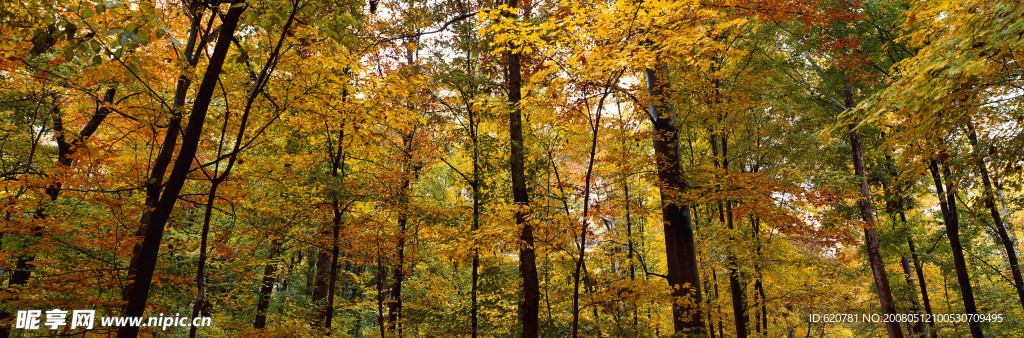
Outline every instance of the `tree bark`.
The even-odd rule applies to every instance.
[[[174,152],[181,129],[181,121],[191,79],[184,75],[180,75],[177,79],[170,113],[165,134],[160,149],[144,185],[146,193],[146,198],[144,204],[147,208],[141,216],[139,226],[134,234],[135,238],[143,238],[150,224],[151,217],[159,202],[161,192],[164,186],[164,176],[173,158]],[[218,13],[214,10],[208,20],[205,29],[201,31],[201,19],[204,7],[200,6],[200,2],[192,2],[188,10],[193,13],[192,20],[186,45],[182,53],[182,59],[191,67],[196,67],[199,59],[198,54],[205,49],[208,39],[199,39],[200,33],[209,34],[214,20]],[[128,266],[128,281],[122,293],[122,301],[127,302],[132,292],[134,277],[137,273],[142,245],[141,241],[133,246],[132,257]]]
[[[955,191],[950,181],[948,167],[944,166],[945,188],[944,188],[937,161],[931,159],[929,167],[940,203],[940,208],[942,212],[948,239],[950,243],[954,261],[954,266],[961,292],[966,314],[976,314],[977,310],[964,255],[959,233],[959,217],[955,197]],[[984,337],[978,322],[970,321],[969,326],[972,337],[977,338]]]
[[[610,92],[606,90],[598,102],[596,109],[596,115],[593,123],[588,165],[584,180],[584,196],[583,221],[581,225],[580,236],[580,242],[578,248],[579,256],[576,262],[574,273],[573,306],[572,310],[573,316],[573,337],[579,337],[579,287],[581,274],[583,271],[585,260],[587,234],[589,230],[589,223],[588,218],[589,214],[591,189],[590,188],[596,154],[596,150],[602,114],[601,114],[604,102]]]
[[[746,299],[738,271],[738,268],[735,256],[731,250],[727,249],[727,268],[729,272],[730,292],[732,300],[732,305],[734,313],[734,323],[736,332],[736,336],[742,338],[747,337],[747,324],[749,321],[749,316],[746,312]],[[721,157],[721,167],[726,173],[728,172],[727,141],[726,136],[722,133],[712,133],[711,138],[712,150],[715,165],[719,165],[719,154]],[[731,200],[725,200],[723,210],[723,204],[720,199],[718,204],[720,221],[726,224],[727,228],[730,233],[729,242],[735,242],[736,239],[730,234],[735,230],[734,219]],[[719,141],[721,145],[721,155],[716,145]]]
[[[679,203],[676,197],[687,189],[686,183],[682,178],[683,173],[678,131],[675,124],[674,107],[668,102],[668,66],[663,62],[657,65],[655,69],[646,69],[645,73],[647,89],[652,100],[649,109],[654,132],[653,141],[658,174],[666,250],[668,283],[672,288],[673,327],[676,333],[699,335],[704,334],[703,316],[698,305],[702,303],[702,298],[691,214],[688,205]],[[695,304],[690,307],[683,304]]]
[[[1015,248],[1002,219],[1001,214],[996,205],[995,198],[989,174],[977,137],[977,133],[972,125],[969,125],[969,139],[974,149],[974,155],[977,167],[981,175],[984,192],[984,204],[989,211],[994,223],[1002,245],[1006,253],[1015,287],[1022,307],[1024,307],[1024,279],[1021,272],[1018,259]]]
[[[873,276],[883,314],[888,315],[895,315],[896,311],[880,248],[878,236],[875,228],[876,224],[869,186],[866,175],[866,166],[864,158],[861,134],[850,124],[849,137],[851,145],[855,174],[859,177],[861,198],[858,202],[862,218],[865,223],[865,244]],[[846,79],[843,92],[844,102],[847,109],[852,109],[854,106],[852,85],[849,79]],[[886,322],[888,336],[892,338],[903,337],[902,329],[898,322]]]
[[[507,89],[509,102],[511,106],[509,131],[510,135],[510,167],[515,219],[517,225],[521,230],[519,238],[520,244],[519,270],[523,283],[523,300],[519,307],[522,337],[537,337],[539,328],[539,302],[540,296],[534,242],[533,226],[527,219],[530,213],[530,201],[525,174],[525,145],[523,135],[523,123],[520,102],[522,98],[522,77],[520,53],[516,44],[512,43],[507,54]],[[513,13],[518,5],[518,0],[510,0],[508,4],[510,11],[503,13],[506,17],[517,17]]]
[[[270,297],[273,289],[276,271],[277,271],[277,260],[282,251],[283,240],[279,238],[274,238],[271,242],[271,247],[268,256],[268,260],[264,268],[264,275],[261,283],[261,287],[257,299],[256,316],[254,322],[253,327],[257,329],[265,328],[266,324],[266,312],[269,306]]]
[[[126,293],[128,299],[124,312],[125,316],[139,317],[143,315],[157,260],[163,231],[185,182],[198,146],[209,105],[225,59],[238,24],[239,18],[247,7],[233,2],[231,7],[223,18],[223,23],[202,82],[198,90],[187,127],[182,138],[182,144],[169,178],[148,226],[140,251],[137,256],[138,267],[130,291]],[[118,336],[122,338],[137,336],[139,328],[127,326],[118,329]]]

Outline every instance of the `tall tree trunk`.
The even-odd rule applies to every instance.
[[[754,267],[756,277],[754,287],[757,294],[757,301],[754,303],[760,305],[760,316],[759,321],[761,326],[758,334],[768,334],[768,319],[767,300],[763,283],[764,278],[761,267],[762,251],[762,247],[760,235],[760,222],[756,217],[750,216],[751,225],[753,228],[754,239],[756,243],[755,251],[756,259]]]
[[[888,180],[882,180],[882,187],[884,191],[888,214],[892,222],[893,230],[899,232],[901,228],[906,231],[909,241],[910,235],[910,230],[909,226],[905,221],[901,222],[895,218],[894,211],[905,217],[904,213],[906,206],[905,202],[904,189],[897,180],[899,173],[890,154],[885,154],[885,160],[884,167],[889,176]],[[904,273],[905,281],[912,289],[916,289],[912,271],[906,257],[901,255],[900,260]],[[921,336],[924,332],[924,326],[925,318],[922,317],[912,325],[908,323],[913,336]],[[915,292],[912,296],[912,303],[911,312],[915,314],[921,313],[921,305],[917,297]],[[884,138],[885,134],[883,131],[882,135]],[[893,208],[889,207],[892,204]]]
[[[402,290],[405,274],[405,248],[408,223],[411,189],[413,180],[418,174],[418,166],[414,164],[412,156],[414,144],[415,130],[403,136],[403,176],[397,198],[397,203],[400,209],[397,222],[399,230],[397,237],[397,261],[393,271],[393,282],[390,292],[391,301],[388,306],[389,310],[387,321],[389,329],[394,329],[398,337],[402,335],[401,317],[402,307]]]
[[[683,173],[678,131],[675,123],[674,106],[669,103],[668,92],[669,88],[667,63],[662,62],[657,65],[656,69],[646,69],[645,73],[647,89],[652,99],[649,110],[654,132],[653,139],[661,199],[667,262],[668,282],[672,290],[673,327],[676,333],[699,335],[704,334],[703,316],[699,307],[686,308],[674,299],[685,299],[692,300],[694,305],[702,303],[702,298],[691,214],[688,205],[679,203],[676,197],[687,189],[686,183],[682,178]]]
[[[966,314],[972,315],[977,313],[974,296],[959,234],[959,217],[955,197],[956,193],[950,181],[948,166],[944,166],[945,188],[944,188],[937,161],[931,160],[929,166],[938,196],[948,238],[950,243],[954,261],[954,266],[961,292]],[[972,337],[977,338],[983,337],[980,325],[974,321],[968,322]]]
[[[184,75],[179,75],[176,82],[173,100],[165,134],[159,151],[144,185],[146,193],[145,204],[146,208],[140,218],[140,223],[134,234],[134,238],[144,238],[149,227],[153,213],[157,207],[164,184],[164,179],[167,169],[170,165],[181,129],[181,122],[189,88],[192,83],[191,79]],[[206,50],[206,45],[210,39],[199,39],[201,35],[206,36],[210,35],[214,19],[219,13],[215,9],[211,14],[204,29],[201,29],[201,22],[204,6],[199,2],[191,2],[188,10],[193,13],[187,42],[181,56],[183,61],[191,67],[197,67],[200,53]],[[134,244],[131,258],[128,267],[128,281],[122,292],[122,301],[127,302],[131,296],[134,285],[134,277],[138,271],[143,243],[141,241]]]
[[[127,302],[124,312],[125,316],[139,317],[143,315],[157,260],[163,231],[185,182],[198,146],[209,105],[241,14],[246,10],[245,5],[231,7],[223,18],[223,23],[206,71],[197,93],[187,127],[184,132],[181,148],[159,202],[150,219],[142,245],[137,257],[138,269],[133,277],[130,292],[126,292]],[[126,326],[118,329],[118,336],[122,338],[137,336],[139,327]]]
[[[719,285],[717,279],[717,272],[712,265],[712,281],[714,285],[715,308],[717,313],[718,335],[720,337],[724,337],[724,327],[722,318],[723,318],[722,310],[721,306],[717,303],[720,297]]]
[[[925,312],[930,318],[934,318],[930,300],[927,289],[927,284],[924,278],[923,268],[918,255],[915,243],[914,243],[912,235],[908,233],[907,240],[909,249],[911,253],[911,257],[920,287],[921,296]],[[931,337],[936,337],[935,321],[928,321],[928,325],[931,332]],[[899,212],[901,221],[906,227],[908,223],[904,211]]]
[[[339,238],[342,225],[342,216],[344,212],[337,192],[332,195],[332,209],[333,213],[332,226],[332,245],[331,262],[329,275],[327,303],[325,309],[324,317],[325,327],[329,336],[331,334],[334,312],[334,303],[336,295],[338,264],[340,256],[339,247]],[[339,183],[343,188],[345,184],[345,122],[342,122],[339,127],[338,136],[338,142],[331,156],[332,163],[331,176],[335,178],[341,177]],[[347,102],[349,93],[347,88],[343,88],[342,93],[342,98],[343,102]],[[344,72],[347,76],[350,72],[349,69],[346,67]]]
[[[282,251],[283,239],[279,238],[275,238],[271,240],[271,247],[268,256],[268,260],[264,268],[264,274],[262,279],[261,286],[257,299],[256,314],[253,327],[257,329],[265,328],[266,324],[266,312],[269,307],[270,298],[273,287],[278,264],[277,260]]]
[[[596,115],[593,123],[588,165],[584,181],[584,198],[583,219],[580,232],[580,242],[578,248],[579,256],[576,262],[574,274],[573,305],[572,311],[573,315],[573,337],[579,337],[578,327],[579,325],[579,287],[581,274],[583,271],[585,260],[587,234],[589,231],[589,223],[588,218],[589,214],[591,189],[590,188],[595,158],[603,106],[605,100],[610,93],[607,89],[599,100],[596,109]]]
[[[511,106],[510,117],[510,165],[513,200],[515,207],[514,213],[517,226],[521,229],[520,236],[520,246],[519,269],[523,284],[523,299],[519,310],[523,337],[537,337],[539,328],[539,284],[536,265],[536,256],[534,244],[533,226],[527,219],[530,213],[530,203],[525,174],[525,147],[523,135],[523,123],[520,103],[522,96],[522,79],[520,53],[517,51],[518,47],[513,42],[507,55],[507,86],[508,98]],[[518,5],[518,0],[509,0],[508,5],[511,10],[503,13],[506,17],[517,17],[514,13]]]
[[[471,232],[474,234],[479,230],[480,223],[481,203],[481,172],[479,146],[477,132],[477,118],[475,110],[468,106],[470,135],[472,146],[472,163],[473,169],[471,186],[472,190],[473,204]],[[472,338],[478,337],[478,292],[480,259],[478,245],[473,245],[471,299],[471,334]]]
[[[730,290],[734,315],[734,322],[737,337],[743,338],[747,336],[747,324],[750,318],[746,312],[746,305],[745,292],[741,283],[735,256],[728,248],[727,250],[726,257],[729,274]],[[719,155],[721,155],[721,167],[726,173],[728,172],[727,141],[726,136],[722,133],[712,133],[711,137],[712,151],[715,165],[719,165]],[[726,224],[729,232],[729,241],[733,242],[736,240],[732,234],[735,229],[733,212],[731,200],[724,200],[724,210],[721,199],[718,204],[720,221]],[[719,154],[717,144],[720,142],[721,148],[721,154]]]
[[[393,283],[391,287],[390,294],[391,300],[388,305],[388,312],[387,323],[389,331],[393,329],[400,338],[401,334],[401,328],[402,294],[402,284],[404,280],[405,248],[405,236],[407,224],[407,217],[403,215],[398,219],[399,231],[397,245],[397,260],[396,265],[393,270]]]
[[[897,180],[900,174],[894,163],[892,156],[886,153],[885,158],[885,168],[889,175],[892,183],[895,196],[897,200],[896,211],[899,216],[899,221],[902,226],[907,232],[906,238],[912,261],[915,274],[920,284],[920,291],[925,313],[930,317],[933,315],[923,271],[906,217],[906,211],[908,199],[903,187]],[[905,262],[906,258],[901,256],[901,263],[907,276],[907,280],[911,287],[914,287],[912,278]],[[922,318],[915,327],[915,333],[923,333],[923,322],[925,322]],[[927,323],[930,328],[932,337],[936,335],[935,330],[935,321],[930,319]],[[883,188],[888,193],[889,189],[883,180]],[[920,307],[915,296],[915,306],[919,309]],[[886,133],[882,133],[883,137]]]
[[[972,125],[969,125],[969,139],[974,149],[974,155],[976,163],[981,175],[984,192],[984,204],[989,210],[997,231],[998,235],[1006,253],[1015,287],[1022,307],[1024,307],[1024,279],[1021,272],[1015,248],[1002,219],[1001,214],[996,205],[995,198],[989,174],[977,137],[977,133]]]
[[[912,288],[917,288],[913,279],[913,272],[910,266],[909,260],[905,257],[900,257],[900,262],[903,269],[906,283]],[[924,320],[918,320],[912,325],[911,330],[914,336],[918,336],[924,333],[925,329]],[[920,314],[921,305],[916,296],[916,294],[913,294],[913,298],[911,310],[911,313],[916,314]]]
[[[888,315],[895,315],[896,311],[880,248],[878,236],[875,229],[876,223],[874,216],[874,210],[871,200],[870,188],[866,176],[866,166],[864,158],[862,142],[860,132],[850,125],[849,130],[849,137],[851,145],[855,174],[859,177],[861,198],[858,202],[862,218],[866,225],[864,229],[866,249],[873,276],[883,314]],[[846,78],[843,93],[844,102],[847,109],[852,109],[855,105],[853,99],[853,91],[851,81]],[[892,338],[903,337],[902,329],[898,322],[886,322],[888,336]]]
[[[205,278],[206,274],[205,269],[207,257],[208,240],[210,229],[211,218],[218,188],[222,180],[216,178],[211,181],[211,186],[207,195],[207,200],[205,205],[203,225],[200,235],[201,239],[199,257],[199,262],[197,267],[196,278],[197,296],[193,305],[192,318],[198,317],[201,313],[208,316],[208,308],[205,296],[206,289]],[[195,338],[198,329],[193,325],[190,329],[189,338]]]
[[[383,257],[378,245],[378,253],[376,277],[375,285],[377,293],[376,297],[378,329],[381,338],[385,337],[386,329],[387,327],[385,323],[385,316],[383,312],[383,307],[386,288],[385,289],[386,277],[386,269],[383,262]]]

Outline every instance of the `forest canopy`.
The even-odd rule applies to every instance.
[[[571,2],[520,0],[271,0],[48,1],[7,0],[0,5],[0,338],[45,336],[506,337],[719,337],[778,336],[997,337],[1024,336],[1024,285],[1018,253],[1024,220],[1024,68],[1024,4],[1014,0],[691,0],[596,0]],[[109,318],[171,318],[183,318],[174,325],[115,324]],[[76,318],[84,310],[95,311],[87,326]]]

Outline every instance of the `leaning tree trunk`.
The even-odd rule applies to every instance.
[[[151,216],[141,248],[134,260],[138,262],[138,268],[132,280],[130,291],[125,293],[127,300],[124,315],[130,317],[139,317],[143,316],[157,261],[164,228],[168,220],[183,187],[198,147],[210,102],[214,93],[219,76],[241,15],[247,7],[241,5],[231,7],[223,18],[219,35],[201,84],[194,102],[188,125],[182,137],[182,144],[171,173],[156,208]],[[118,329],[118,336],[122,338],[137,336],[139,327],[127,326]]]
[[[981,175],[984,192],[984,204],[989,210],[995,224],[998,235],[1006,253],[1014,283],[1020,302],[1021,306],[1024,307],[1024,278],[1021,273],[1017,255],[1012,241],[1009,235],[995,202],[995,198],[989,174],[984,158],[978,145],[977,134],[973,126],[969,124],[969,139],[972,145],[975,149],[975,161]]]
[[[931,159],[929,167],[939,199],[948,239],[949,239],[954,261],[954,266],[961,292],[966,314],[972,315],[977,313],[975,302],[959,232],[959,217],[955,197],[955,191],[950,181],[948,166],[944,166],[945,188],[944,188],[937,161]],[[972,337],[977,338],[983,337],[980,325],[974,321],[968,322]]]
[[[140,223],[134,234],[135,238],[143,238],[151,222],[152,215],[159,202],[164,183],[165,174],[173,158],[174,152],[181,129],[182,111],[185,105],[189,89],[192,83],[191,79],[184,75],[180,75],[177,79],[169,118],[167,122],[167,128],[158,153],[154,161],[147,180],[144,185],[146,194],[144,204],[146,208],[140,219]],[[200,36],[211,34],[210,32],[214,19],[218,15],[217,11],[213,11],[208,20],[204,31],[201,27],[201,20],[204,7],[198,2],[191,2],[189,10],[194,13],[188,35],[187,42],[182,53],[182,60],[191,67],[197,67],[200,52],[205,50],[209,39],[199,39]],[[133,278],[137,273],[142,246],[142,242],[138,242],[133,246],[132,257],[128,265],[128,282],[122,292],[122,301],[127,302],[132,293],[133,283]]]
[[[860,133],[851,125],[849,129],[849,137],[851,145],[855,174],[859,177],[861,198],[858,202],[862,218],[865,223],[864,233],[865,237],[865,244],[874,280],[883,314],[888,315],[895,315],[896,311],[882,257],[877,233],[875,229],[876,224],[869,186],[866,175],[866,166],[864,158],[862,141]],[[849,79],[846,79],[843,92],[844,102],[847,109],[852,109],[854,106],[852,85]],[[898,322],[886,322],[888,336],[892,338],[903,337],[902,329]]]
[[[908,233],[907,237],[907,241],[911,256],[912,261],[920,286],[922,300],[925,312],[930,318],[934,318],[926,282],[924,278],[923,268],[920,261],[912,235]],[[929,328],[931,332],[930,334],[933,338],[937,336],[934,319],[933,321],[928,321]],[[901,221],[904,225],[908,224],[904,211],[900,210],[900,217]]]

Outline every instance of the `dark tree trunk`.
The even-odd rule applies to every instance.
[[[339,238],[342,225],[342,216],[344,212],[339,199],[339,193],[335,192],[332,197],[332,208],[333,214],[332,225],[332,250],[327,302],[325,309],[324,321],[328,336],[331,334],[334,312],[334,304],[336,292],[338,264],[340,257]],[[337,178],[340,176],[340,180],[339,184],[343,187],[345,186],[345,124],[343,121],[339,127],[338,136],[338,142],[332,155],[331,153],[332,167],[331,176]],[[347,101],[349,92],[347,88],[342,90],[342,100]],[[346,68],[344,72],[348,75],[350,69]]]
[[[920,284],[920,293],[924,308],[925,313],[930,317],[933,315],[923,271],[906,217],[907,202],[910,200],[906,195],[904,187],[897,180],[900,174],[898,170],[895,166],[891,155],[885,154],[885,168],[889,175],[894,189],[896,204],[896,211],[899,216],[899,221],[902,226],[907,232],[907,242],[911,257],[915,274]],[[905,257],[901,257],[901,263],[907,276],[907,280],[913,288],[913,280],[907,268]],[[924,319],[915,326],[915,333],[923,333],[923,325]],[[935,337],[935,321],[926,321],[931,330],[931,335]],[[883,181],[883,187],[888,193],[889,189],[885,185],[885,181]],[[920,307],[915,296],[915,306],[919,309]]]
[[[385,299],[386,290],[385,286],[386,280],[386,269],[383,262],[383,259],[378,246],[378,256],[375,286],[377,290],[376,302],[377,304],[377,318],[380,337],[385,337],[386,330],[385,317],[383,310],[383,306]]]
[[[659,63],[656,69],[645,69],[647,89],[652,99],[649,110],[654,132],[653,139],[659,183],[667,260],[668,283],[673,289],[673,298],[692,299],[696,305],[702,303],[702,298],[691,214],[688,205],[677,202],[677,194],[684,192],[687,188],[682,176],[681,156],[678,131],[675,124],[674,107],[669,103],[668,92],[669,88],[667,63]],[[673,326],[677,334],[686,334],[701,335],[704,328],[703,316],[699,307],[687,308],[673,300]]]
[[[479,229],[480,224],[481,202],[481,172],[479,146],[477,132],[477,119],[476,112],[471,107],[467,107],[469,116],[470,137],[472,142],[472,161],[473,169],[471,186],[473,197],[473,210],[471,231],[474,235]],[[479,269],[480,265],[478,248],[475,244],[473,248],[472,273],[471,298],[471,334],[472,338],[478,337],[478,299]]]
[[[387,325],[389,331],[393,329],[400,338],[401,334],[401,328],[402,294],[402,284],[404,280],[405,248],[405,236],[407,223],[407,219],[404,215],[399,217],[399,230],[397,246],[397,261],[393,271],[392,277],[393,281],[390,292],[391,299],[388,305],[388,310]]]
[[[878,236],[875,227],[874,209],[872,205],[870,190],[866,175],[866,166],[864,158],[862,141],[860,133],[851,124],[849,134],[855,173],[859,177],[861,198],[858,202],[862,218],[866,225],[864,229],[865,237],[865,244],[874,280],[883,314],[888,315],[895,315],[896,311],[880,248]],[[847,78],[843,92],[844,102],[847,109],[852,109],[854,106],[852,85]],[[887,322],[886,327],[889,338],[903,337],[902,329],[898,322]]]
[[[955,197],[956,193],[950,181],[948,167],[944,166],[945,186],[943,188],[943,181],[940,175],[938,164],[935,160],[931,160],[929,167],[940,203],[940,208],[942,212],[948,239],[950,243],[954,261],[954,266],[961,292],[966,314],[976,314],[977,310],[964,255],[959,232],[959,217]],[[977,338],[983,337],[980,325],[974,321],[969,321],[969,326],[972,337]]]
[[[714,294],[716,305],[715,307],[717,312],[718,336],[720,337],[724,337],[724,325],[722,319],[723,315],[722,313],[721,306],[716,303],[720,299],[719,285],[717,279],[717,274],[716,270],[712,266],[712,281],[714,285]]]
[[[192,318],[199,316],[201,312],[204,315],[208,315],[208,308],[205,296],[206,289],[205,278],[206,274],[205,269],[207,258],[208,239],[210,230],[210,224],[218,187],[222,180],[214,179],[211,183],[211,187],[208,193],[204,213],[204,218],[200,236],[201,238],[199,257],[196,276],[197,296],[193,305]],[[190,329],[189,338],[195,338],[198,329],[193,325]]]
[[[138,269],[133,277],[130,291],[125,293],[128,297],[124,315],[132,317],[142,317],[150,289],[164,229],[184,184],[194,156],[195,156],[210,102],[220,75],[223,64],[240,17],[247,7],[243,5],[231,7],[223,18],[223,22],[216,44],[194,102],[188,125],[184,132],[181,148],[159,202],[150,219],[142,245],[137,257]],[[118,329],[118,336],[122,338],[137,336],[139,327],[128,327]]]
[[[390,292],[391,301],[388,305],[388,315],[387,320],[388,330],[393,329],[399,337],[402,336],[402,291],[405,274],[405,250],[409,212],[411,191],[413,180],[418,174],[419,166],[413,163],[413,158],[415,130],[403,136],[403,158],[402,162],[403,168],[402,172],[403,176],[397,198],[397,204],[400,208],[398,216],[397,253],[397,261],[393,271],[393,282]]]
[[[969,139],[972,145],[975,149],[975,161],[981,175],[984,192],[984,204],[989,211],[994,223],[1002,245],[1006,253],[1015,287],[1022,307],[1024,307],[1024,279],[1021,272],[1016,251],[995,202],[995,196],[985,161],[981,151],[978,146],[977,134],[972,125],[969,125]]]
[[[912,288],[917,288],[913,279],[913,272],[910,266],[909,260],[905,257],[900,257],[900,262],[903,269],[906,283]],[[925,326],[923,320],[918,320],[912,325],[911,330],[915,337],[924,333]],[[915,294],[913,296],[913,300],[911,309],[911,313],[916,314],[920,314],[921,305]]]
[[[507,55],[507,88],[509,101],[511,106],[509,131],[510,135],[510,166],[515,218],[517,226],[521,229],[520,236],[520,246],[519,269],[523,284],[523,299],[519,310],[523,337],[537,337],[539,328],[539,304],[540,296],[534,242],[533,226],[527,219],[530,213],[530,202],[525,173],[525,147],[523,135],[523,123],[520,103],[522,96],[522,77],[520,53],[510,51]],[[514,12],[518,5],[518,0],[511,0],[507,3],[511,11],[503,14],[507,17],[515,17]],[[509,48],[514,51],[519,47],[513,44]]]
[[[920,286],[920,291],[925,312],[929,317],[933,317],[933,313],[930,300],[927,289],[927,284],[924,278],[923,268],[918,255],[915,244],[911,235],[909,233],[907,239],[909,249],[911,253],[911,257]],[[930,328],[932,337],[936,336],[935,321],[928,321],[929,328]],[[902,210],[900,213],[901,220],[904,224],[908,224],[904,213]]]
[[[144,204],[146,208],[141,217],[139,226],[134,234],[135,238],[143,238],[151,222],[153,212],[157,207],[164,184],[164,176],[173,158],[174,152],[181,129],[182,110],[186,103],[187,94],[192,82],[187,76],[181,75],[177,78],[170,116],[160,150],[153,164],[145,184],[146,198]],[[188,10],[194,13],[189,32],[189,36],[182,55],[183,61],[191,67],[197,67],[200,52],[204,50],[209,39],[200,39],[199,36],[209,34],[214,20],[218,13],[213,11],[204,30],[201,30],[201,19],[204,7],[198,2],[192,2]],[[132,292],[134,277],[137,273],[142,247],[141,241],[134,245],[132,255],[128,267],[128,281],[122,292],[122,301],[127,302]]]
[[[595,159],[597,150],[596,150],[602,114],[602,109],[605,100],[611,91],[605,91],[599,100],[596,109],[596,115],[593,123],[588,165],[584,180],[584,196],[583,221],[581,225],[580,236],[580,242],[578,248],[579,255],[574,272],[573,306],[572,310],[573,314],[573,337],[579,337],[579,287],[581,274],[584,273],[587,234],[589,231],[589,223],[588,219],[589,213],[591,192],[590,187]]]
[[[268,260],[264,268],[264,274],[262,279],[261,286],[257,299],[256,314],[253,327],[257,329],[265,328],[266,324],[266,312],[269,307],[270,297],[273,289],[276,271],[277,271],[277,260],[282,251],[283,239],[276,238],[271,241],[271,248],[268,256]]]
[[[331,269],[333,258],[333,244],[330,249],[321,247],[318,251],[315,266],[314,288],[312,293],[313,319],[314,325],[318,327],[325,327],[324,319],[326,318],[327,297],[329,290],[329,282]],[[333,238],[332,228],[325,228],[319,233],[322,238]]]
[[[757,300],[755,303],[760,305],[760,327],[759,334],[768,334],[768,319],[767,300],[763,283],[764,278],[761,267],[762,251],[760,233],[760,222],[756,217],[750,216],[751,225],[753,228],[754,239],[756,242],[755,252],[756,256],[756,262],[754,263],[754,267],[756,278],[754,286],[755,290],[757,293]]]
[[[746,299],[738,271],[738,265],[734,254],[728,249],[726,255],[727,267],[729,274],[730,290],[734,315],[734,320],[736,336],[742,338],[747,337],[747,324],[749,321],[749,316],[746,311]],[[719,165],[719,155],[721,156],[721,168],[728,173],[728,159],[727,155],[728,149],[726,136],[722,133],[712,133],[711,138],[712,150],[715,165]],[[724,210],[721,199],[718,204],[720,221],[726,224],[730,233],[735,230],[732,202],[731,200],[724,200]],[[719,154],[717,145],[720,141],[721,148],[721,154]],[[729,241],[733,243],[736,239],[730,235]]]

